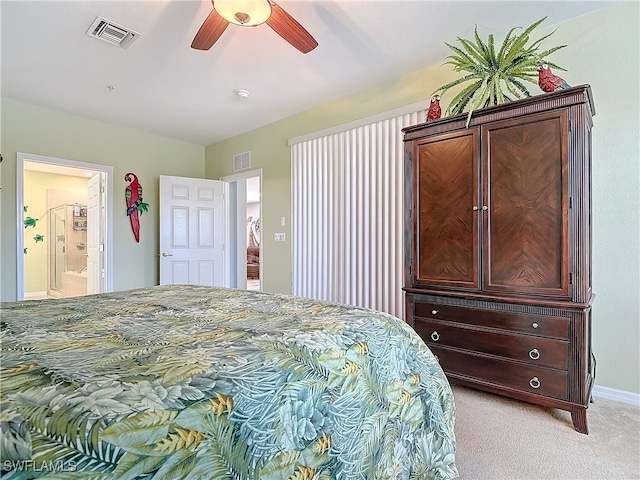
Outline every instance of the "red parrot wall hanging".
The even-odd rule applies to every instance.
[[[136,175],[132,173],[128,173],[124,176],[124,180],[131,183],[125,188],[125,195],[127,210],[127,214],[129,217],[132,229],[136,242],[139,242],[140,234],[140,225],[139,216],[144,212],[148,211],[148,204],[143,202],[142,187]]]

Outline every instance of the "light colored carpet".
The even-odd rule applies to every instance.
[[[640,408],[596,397],[587,410],[589,435],[580,434],[573,429],[569,412],[537,406],[459,386],[453,385],[456,408],[456,433],[457,443],[456,462],[461,480],[518,480],[523,479],[556,480],[640,480]]]

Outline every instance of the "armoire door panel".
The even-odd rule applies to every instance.
[[[414,273],[415,284],[422,285],[479,288],[478,256],[478,210],[472,207],[478,207],[478,151],[477,130],[473,129],[438,137],[432,141],[422,142],[416,145],[416,198],[416,232],[415,247],[416,269]]]
[[[484,257],[484,289],[488,291],[508,291],[529,294],[569,296],[568,270],[568,214],[567,153],[565,148],[567,133],[566,112],[554,112],[549,114],[531,116],[531,122],[524,122],[520,119],[486,125],[483,129],[483,143],[485,150],[484,203],[488,208],[483,217]]]

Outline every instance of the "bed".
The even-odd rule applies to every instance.
[[[2,478],[102,478],[312,480],[345,479],[446,479],[456,477],[453,397],[448,383],[434,355],[408,325],[396,318],[379,312],[290,296],[232,289],[189,286],[162,286],[59,300],[37,300],[2,304],[0,314],[2,350],[0,407]]]

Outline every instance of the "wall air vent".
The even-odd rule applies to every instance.
[[[90,36],[127,49],[129,46],[140,34],[132,30],[110,21],[102,17],[98,16],[86,32]]]
[[[251,167],[251,152],[249,151],[244,153],[233,155],[233,171],[237,171],[246,169]]]

